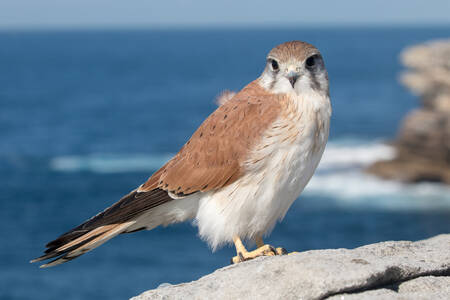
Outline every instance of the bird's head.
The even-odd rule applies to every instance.
[[[323,59],[317,48],[312,45],[305,42],[297,41],[290,41],[277,46],[270,51],[267,57],[267,61],[265,69],[260,78],[260,83],[264,88],[273,93],[284,93],[288,94],[293,93],[300,95],[305,93],[314,92],[319,93],[327,96],[329,92],[328,78]]]

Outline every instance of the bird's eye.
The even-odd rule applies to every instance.
[[[310,56],[306,61],[306,63],[305,61],[306,66],[310,68],[315,66],[316,65],[317,55],[312,55],[314,56]]]
[[[273,71],[277,71],[279,70],[279,66],[277,61],[275,60],[271,60],[271,64],[272,68]]]

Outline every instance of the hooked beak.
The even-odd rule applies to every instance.
[[[286,77],[289,81],[290,82],[292,87],[294,88],[295,84],[297,80],[300,76],[300,74],[299,73],[294,71],[290,71],[286,76]]]

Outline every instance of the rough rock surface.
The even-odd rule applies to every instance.
[[[394,179],[409,182],[432,181],[450,183],[450,40],[440,40],[406,49],[401,56],[403,64],[410,69],[401,75],[401,81],[417,95],[421,97],[422,107],[409,113],[403,121],[394,145],[397,151],[397,157],[390,161],[384,161],[378,162],[369,167],[367,171],[388,179]]]
[[[169,285],[148,291],[132,299],[137,300],[160,299],[316,299],[449,299],[450,291],[450,234],[436,236],[425,241],[411,242],[404,241],[394,242],[384,242],[365,246],[354,249],[316,250],[282,256],[260,258],[220,269],[195,281],[176,285]]]

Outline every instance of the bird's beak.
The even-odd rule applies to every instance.
[[[295,84],[297,80],[300,76],[300,73],[296,71],[294,67],[290,68],[289,67],[287,74],[286,73],[286,78],[288,79],[291,84],[291,85],[294,89]]]

